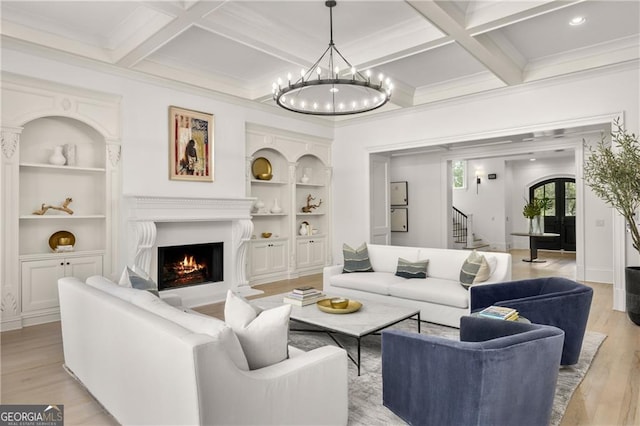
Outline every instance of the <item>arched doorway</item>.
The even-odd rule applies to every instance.
[[[538,246],[539,249],[557,250],[576,251],[576,187],[574,178],[555,178],[540,182],[529,188],[529,196],[530,200],[548,198],[551,202],[551,206],[544,213],[544,226],[543,231],[561,234],[559,238],[545,239],[540,239]]]

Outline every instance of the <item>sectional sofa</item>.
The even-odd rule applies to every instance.
[[[367,244],[370,263],[374,272],[361,272],[343,273],[343,264],[325,267],[323,273],[323,291],[328,295],[339,295],[354,299],[371,300],[420,308],[422,320],[459,328],[460,317],[470,314],[470,292],[460,284],[460,270],[471,252],[464,250],[410,247]],[[484,256],[490,268],[490,276],[486,281],[473,285],[479,285],[511,281],[511,255],[507,253],[491,252],[477,252]],[[427,278],[421,279],[408,279],[396,275],[399,257],[411,262],[428,259]]]

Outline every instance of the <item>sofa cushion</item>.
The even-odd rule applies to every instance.
[[[373,270],[370,262],[366,243],[363,243],[359,248],[355,249],[346,244],[343,244],[343,258],[344,260],[343,273],[364,272],[373,272]]]
[[[484,256],[473,250],[463,264],[460,273],[460,283],[466,290],[472,285],[477,283],[486,281],[490,277],[491,271],[488,263]]]
[[[225,319],[237,335],[251,370],[262,368],[281,362],[288,358],[288,343],[289,321],[291,310],[291,305],[287,304],[279,307],[262,311],[258,313],[250,303],[228,290],[224,311]]]
[[[427,269],[429,260],[420,260],[415,262],[411,262],[407,260],[402,258],[398,258],[397,268],[395,275],[398,276],[409,279],[418,279],[427,277]]]
[[[443,279],[430,277],[426,279],[418,279],[406,280],[389,287],[389,291],[391,296],[419,301],[430,302],[436,304],[450,306],[458,308],[468,308],[469,293],[457,283],[459,282]]]
[[[419,249],[412,247],[393,246],[383,245],[376,245],[370,244],[368,246],[370,261],[375,272],[386,272],[394,274],[396,271],[398,258],[402,257],[408,261],[413,262],[419,260],[418,255]],[[428,255],[421,258],[424,259],[428,258]]]
[[[208,335],[218,340],[235,365],[240,369],[245,371],[249,371],[249,366],[238,338],[235,334],[231,327],[224,322],[216,318],[194,312],[186,312],[169,305],[156,297],[155,300],[145,300],[133,299],[132,304],[173,322],[195,333],[204,334]]]
[[[374,272],[370,273],[363,273],[341,274],[335,275],[330,278],[332,286],[375,293],[385,295],[389,295],[389,288],[397,283],[406,281],[406,279],[395,275],[394,273],[380,272]]]

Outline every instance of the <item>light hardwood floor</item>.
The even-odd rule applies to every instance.
[[[574,394],[563,419],[562,425],[640,425],[640,328],[632,324],[625,314],[612,310],[612,290],[610,285],[598,283],[586,283],[594,288],[594,297],[587,329],[608,335],[596,356],[588,373]],[[1,393],[0,402],[4,404],[22,403],[29,404],[64,404],[66,425],[113,425],[118,424],[62,369],[63,357],[60,326],[59,322],[55,322],[2,333],[0,337],[1,365]],[[513,279],[547,276],[564,276],[575,279],[575,255],[540,251],[540,258],[547,259],[545,263],[533,264],[520,261],[528,255],[528,251],[513,251]],[[269,295],[287,291],[299,285],[311,285],[322,288],[322,275],[314,275],[294,280],[281,281],[255,287]],[[223,303],[197,308],[201,312],[223,318]]]

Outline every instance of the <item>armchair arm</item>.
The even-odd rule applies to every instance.
[[[483,285],[474,285],[469,288],[470,298],[470,311],[474,312],[495,304],[500,301],[517,299],[534,296],[539,294],[540,286],[538,282],[531,280],[521,280],[508,282]]]
[[[203,376],[201,383],[202,393],[206,398],[200,402],[202,412],[201,416],[203,424],[251,424],[274,425],[346,424],[348,417],[348,394],[347,390],[348,368],[346,352],[334,346],[326,346],[294,356],[280,363],[252,371],[242,371],[236,368],[217,345],[206,345],[197,357],[210,364],[197,373]]]

